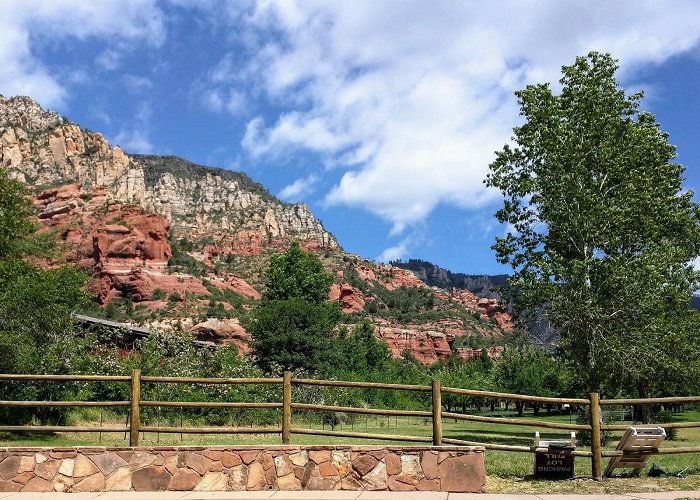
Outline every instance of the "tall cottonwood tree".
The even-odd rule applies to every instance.
[[[682,187],[684,167],[674,162],[675,150],[651,114],[639,110],[642,92],[627,96],[614,77],[618,64],[609,54],[591,53],[562,68],[561,91],[557,96],[547,84],[530,85],[516,93],[525,123],[514,129],[513,145],[505,145],[492,164],[485,183],[500,190],[505,198],[503,207],[495,214],[500,222],[507,223],[510,231],[493,245],[499,261],[514,267],[508,288],[517,313],[524,321],[543,314],[560,332],[559,350],[594,391],[607,381],[610,390],[632,385],[644,396],[653,380],[682,376],[692,369],[699,354],[697,314],[690,310],[689,300],[700,279],[691,262],[700,252],[700,211],[691,194]]]

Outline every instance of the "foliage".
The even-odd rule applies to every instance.
[[[362,377],[374,371],[382,371],[388,366],[391,359],[390,353],[387,345],[375,336],[374,328],[371,322],[364,320],[354,326],[352,333],[348,333],[346,329],[342,329],[338,337],[333,340],[332,354],[335,359],[328,366],[328,376],[342,376],[344,373]]]
[[[17,335],[39,348],[55,335],[63,335],[72,331],[71,314],[75,307],[86,302],[88,297],[83,287],[87,277],[72,266],[67,266],[53,270],[43,270],[17,259],[0,260],[0,331]]]
[[[548,352],[541,348],[531,345],[507,347],[495,364],[494,382],[499,391],[511,393],[553,397],[561,395],[563,387],[561,375],[561,367]],[[523,409],[521,404],[516,404],[520,416]]]
[[[22,243],[28,240],[33,231],[34,227],[29,218],[32,212],[26,189],[20,182],[10,179],[6,170],[0,167],[0,259],[20,253]]]
[[[661,411],[653,416],[653,422],[658,424],[671,423],[676,420],[673,414],[669,411]],[[678,440],[678,428],[670,427],[672,428],[665,428],[666,436],[667,440]]]
[[[487,391],[496,389],[494,377],[494,364],[487,355],[472,361],[465,362],[458,358],[452,359],[432,372],[433,377],[439,379],[444,387],[451,387]],[[443,393],[442,401],[448,411],[452,411],[460,406],[465,413],[467,405],[473,405],[479,408],[488,402],[482,398],[475,398]]]
[[[326,303],[329,288],[333,278],[326,272],[317,256],[303,251],[297,242],[293,242],[285,253],[273,255],[265,275],[265,289],[262,299],[246,322],[246,328],[252,336],[251,344],[257,364],[265,371],[279,373],[285,370],[318,370],[326,363],[332,342],[333,331],[341,316],[339,305]]]
[[[328,290],[333,280],[330,274],[325,271],[319,258],[313,254],[302,250],[299,243],[295,241],[290,246],[286,252],[282,254],[277,253],[271,257],[270,264],[265,274],[265,290],[263,294],[263,299],[269,301],[296,299],[316,304],[324,303],[328,295]]]
[[[209,271],[209,267],[205,264],[195,259],[188,254],[187,251],[192,251],[192,245],[188,240],[184,239],[177,240],[171,239],[170,240],[172,254],[168,262],[168,268],[172,270],[181,270],[191,275],[201,277],[206,275]]]
[[[514,146],[505,145],[491,165],[487,184],[502,191],[506,201],[496,215],[500,222],[509,224],[511,231],[494,245],[499,262],[511,264],[514,270],[508,291],[518,317],[526,321],[539,310],[561,334],[560,351],[593,390],[597,390],[606,379],[613,385],[623,380],[631,386],[647,387],[652,379],[687,377],[686,366],[672,360],[679,350],[697,354],[698,330],[681,326],[697,322],[697,316],[689,308],[690,293],[700,286],[699,276],[690,263],[700,252],[700,210],[682,186],[683,167],[673,162],[675,150],[651,114],[639,110],[642,93],[626,96],[614,77],[618,65],[610,56],[593,52],[563,69],[561,94],[555,95],[547,84],[530,85],[517,93],[525,123],[514,129]],[[675,349],[669,350],[669,337],[675,341]]]
[[[71,314],[76,307],[87,303],[88,296],[84,289],[87,277],[71,265],[46,271],[23,260],[37,250],[32,232],[34,227],[29,218],[31,212],[24,188],[15,181],[9,180],[5,171],[0,168],[0,351],[2,355],[0,371],[7,373],[68,373],[73,367],[73,353],[70,347],[73,330]],[[18,383],[0,386],[0,391],[9,399],[18,394],[26,394],[27,388]],[[56,394],[41,385],[29,394],[51,400]],[[13,411],[4,416],[13,421],[29,417],[29,412]],[[40,410],[36,414],[58,418],[62,412]]]
[[[285,370],[305,369],[315,371],[325,364],[332,344],[333,329],[339,320],[341,314],[337,304],[315,304],[297,298],[283,300],[263,301],[257,306],[246,326],[252,337],[251,346],[255,355],[256,362],[264,371],[279,373]]]
[[[87,277],[71,265],[51,270],[44,270],[24,261],[21,257],[34,247],[26,244],[32,237],[33,224],[29,221],[30,207],[24,188],[15,181],[9,180],[5,171],[0,168],[0,341],[3,345],[3,363],[5,370],[18,372],[48,368],[49,361],[43,357],[53,342],[72,333],[71,313],[78,306],[87,302],[88,297],[83,287]],[[55,366],[51,369],[60,369]]]
[[[590,409],[587,407],[579,409],[576,420],[576,424],[583,425],[590,425]],[[576,433],[577,444],[585,446],[591,446],[592,440],[592,435],[590,431],[580,431]],[[600,445],[605,447],[612,438],[612,434],[611,431],[601,430]],[[610,419],[606,419],[604,422],[605,425],[617,423]]]

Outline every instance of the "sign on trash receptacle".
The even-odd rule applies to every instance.
[[[570,479],[574,477],[574,457],[569,453],[552,450],[549,452],[535,452],[535,479]]]
[[[547,448],[547,451],[536,451],[535,456],[534,475],[536,479],[572,479],[574,476],[574,457],[571,453],[575,448],[575,435],[572,431],[571,439],[564,441],[548,441],[540,440],[539,432],[536,432],[535,443],[536,448]]]

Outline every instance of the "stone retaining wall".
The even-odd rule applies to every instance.
[[[0,448],[0,492],[15,491],[41,492],[48,491],[82,492],[103,491],[160,491],[164,490],[195,491],[288,490],[365,490],[483,492],[485,485],[484,449],[480,447],[434,447],[310,446],[239,446],[231,447],[86,448]]]

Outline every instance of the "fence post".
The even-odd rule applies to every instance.
[[[432,426],[433,430],[432,434],[434,447],[442,444],[442,419],[441,415],[442,411],[441,398],[441,381],[437,379],[432,379]]]
[[[601,443],[601,417],[599,400],[600,401],[599,393],[595,392],[589,393],[590,410],[591,440],[592,462],[592,478],[598,481],[602,480],[602,466]]]
[[[140,414],[141,369],[134,369],[133,368],[131,378],[130,418],[129,424],[130,434],[130,446],[134,447],[138,446],[139,440]]]
[[[289,444],[291,431],[291,406],[292,388],[291,383],[292,373],[289,371],[285,371],[283,375],[283,397],[282,420],[282,440],[283,444]]]

